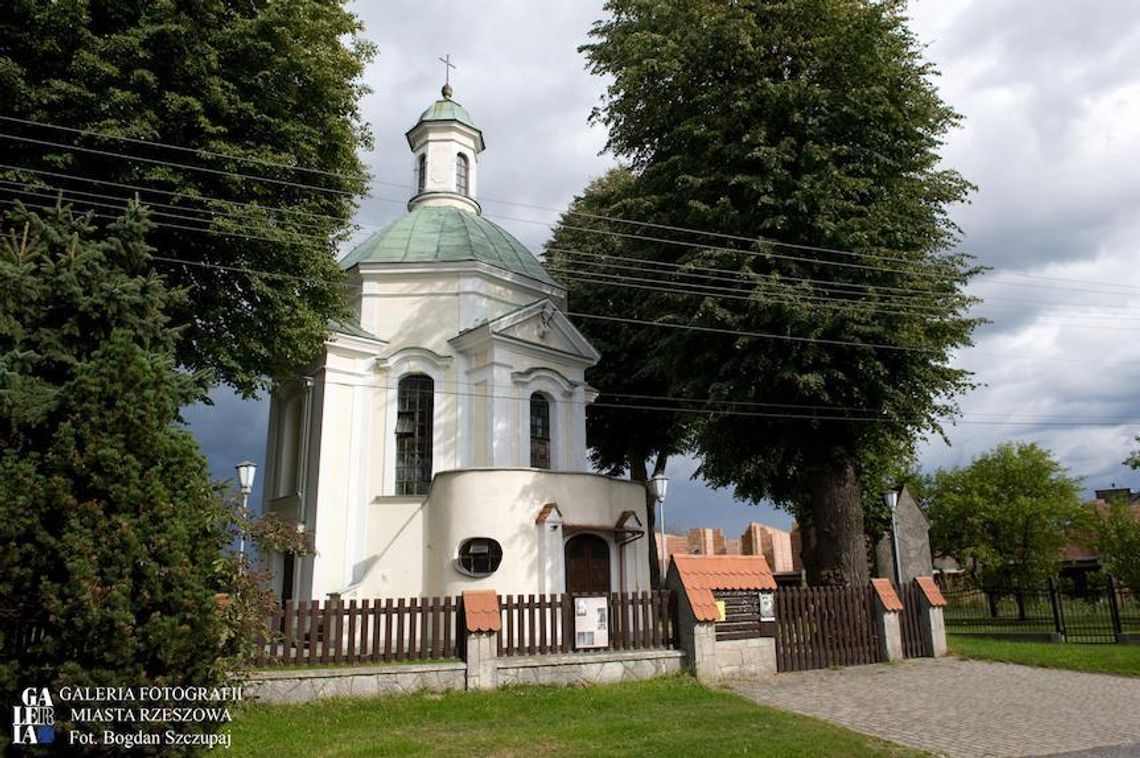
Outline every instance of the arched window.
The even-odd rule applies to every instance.
[[[424,192],[426,184],[426,155],[422,154],[418,158],[417,176],[417,180],[418,192]]]
[[[539,393],[533,393],[530,399],[530,440],[531,444],[530,465],[535,468],[549,469],[551,465],[550,442],[550,404],[546,397]]]
[[[456,189],[457,193],[465,196],[469,194],[468,182],[469,176],[469,164],[466,155],[459,153],[456,160]]]
[[[399,381],[397,401],[395,495],[420,495],[427,494],[432,479],[433,389],[432,378],[422,375],[409,375]]]

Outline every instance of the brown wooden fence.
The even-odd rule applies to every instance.
[[[282,609],[268,620],[266,632],[259,641],[257,666],[316,665],[456,658],[461,655],[464,627],[459,596],[404,599],[287,601]]]
[[[922,630],[921,617],[923,607],[920,596],[921,590],[915,583],[901,587],[899,594],[904,609],[899,616],[899,620],[903,646],[903,653],[905,658],[929,657],[934,654]]]
[[[883,661],[883,652],[877,635],[871,586],[863,587],[830,587],[782,588],[776,591],[776,640],[777,668],[780,672],[872,663]]]
[[[573,596],[566,594],[506,595],[500,598],[502,629],[498,637],[498,655],[503,656],[516,656],[574,652],[574,615]],[[675,647],[676,626],[674,593],[666,590],[629,593],[611,593],[608,598],[608,646],[594,650],[666,649]]]

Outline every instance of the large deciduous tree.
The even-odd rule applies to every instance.
[[[151,241],[165,256],[189,262],[153,261],[168,282],[189,295],[171,318],[187,327],[178,348],[181,365],[212,368],[218,378],[249,394],[261,380],[309,360],[322,343],[328,318],[341,315],[340,276],[333,254],[367,181],[356,151],[370,140],[359,119],[360,75],[373,47],[356,35],[360,25],[339,0],[289,0],[128,2],[124,0],[49,3],[15,0],[0,15],[0,98],[5,104],[0,130],[4,158],[0,173],[0,201],[19,195],[28,204],[52,204],[58,192],[75,207],[113,216],[135,195],[152,209]],[[188,148],[180,150],[113,138],[117,137]],[[49,124],[98,134],[85,134],[36,124]],[[270,164],[305,167],[304,172]]]
[[[1080,503],[1080,485],[1048,451],[1034,444],[1004,444],[975,459],[968,467],[936,471],[928,493],[932,548],[939,554],[953,556],[981,587],[993,588],[1031,588],[1056,572],[1068,535],[1091,531],[1090,512]]]
[[[669,367],[661,362],[666,358],[653,349],[660,335],[644,329],[615,328],[613,322],[581,319],[575,323],[602,355],[597,366],[589,371],[589,382],[601,392],[595,403],[587,408],[587,437],[593,466],[614,476],[628,474],[631,480],[646,483],[653,475],[664,474],[669,457],[686,450],[689,425],[693,418],[682,403],[663,399],[670,392]],[[630,277],[621,276],[607,261],[619,259],[634,263],[643,258],[654,259],[644,242],[607,234],[605,217],[640,214],[631,171],[619,168],[594,181],[563,215],[545,249],[546,266],[567,287],[570,306],[577,311],[606,314],[610,318],[641,320],[654,317],[658,313],[657,294],[652,289],[630,292]],[[650,550],[650,583],[657,588],[668,567],[659,565],[658,551]],[[653,535],[656,524],[656,502],[646,489],[647,530]]]
[[[592,71],[609,79],[608,91],[593,118],[609,128],[608,148],[631,165],[638,218],[660,226],[616,229],[641,237],[669,291],[656,293],[645,319],[685,329],[611,324],[611,329],[641,329],[648,359],[664,370],[671,395],[709,400],[692,438],[702,460],[700,474],[714,486],[731,486],[746,499],[772,498],[811,522],[816,548],[804,560],[816,582],[861,583],[868,577],[861,482],[863,462],[909,453],[917,435],[938,431],[939,419],[955,411],[954,397],[971,386],[967,372],[950,366],[953,350],[968,344],[976,321],[964,315],[971,302],[961,289],[977,270],[967,256],[947,252],[957,232],[945,211],[971,188],[956,172],[939,167],[938,147],[959,117],[938,98],[898,0],[759,0],[725,3],[714,0],[611,0],[584,50]]]

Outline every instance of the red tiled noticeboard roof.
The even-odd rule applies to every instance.
[[[926,576],[920,576],[915,578],[916,583],[925,596],[929,604],[933,607],[945,607],[946,601],[937,584],[932,577]]]
[[[775,590],[777,586],[764,556],[710,555],[673,555],[673,561],[697,621],[717,621],[718,613],[712,590]]]
[[[902,611],[904,607],[894,587],[888,578],[873,578],[871,581],[873,587],[876,592],[883,607],[887,611]]]
[[[501,630],[501,621],[499,604],[497,595],[494,590],[470,590],[462,593],[466,625],[467,631],[478,632],[497,632]]]

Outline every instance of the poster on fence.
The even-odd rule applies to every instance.
[[[580,597],[575,599],[575,649],[608,648],[608,608],[607,597]]]

